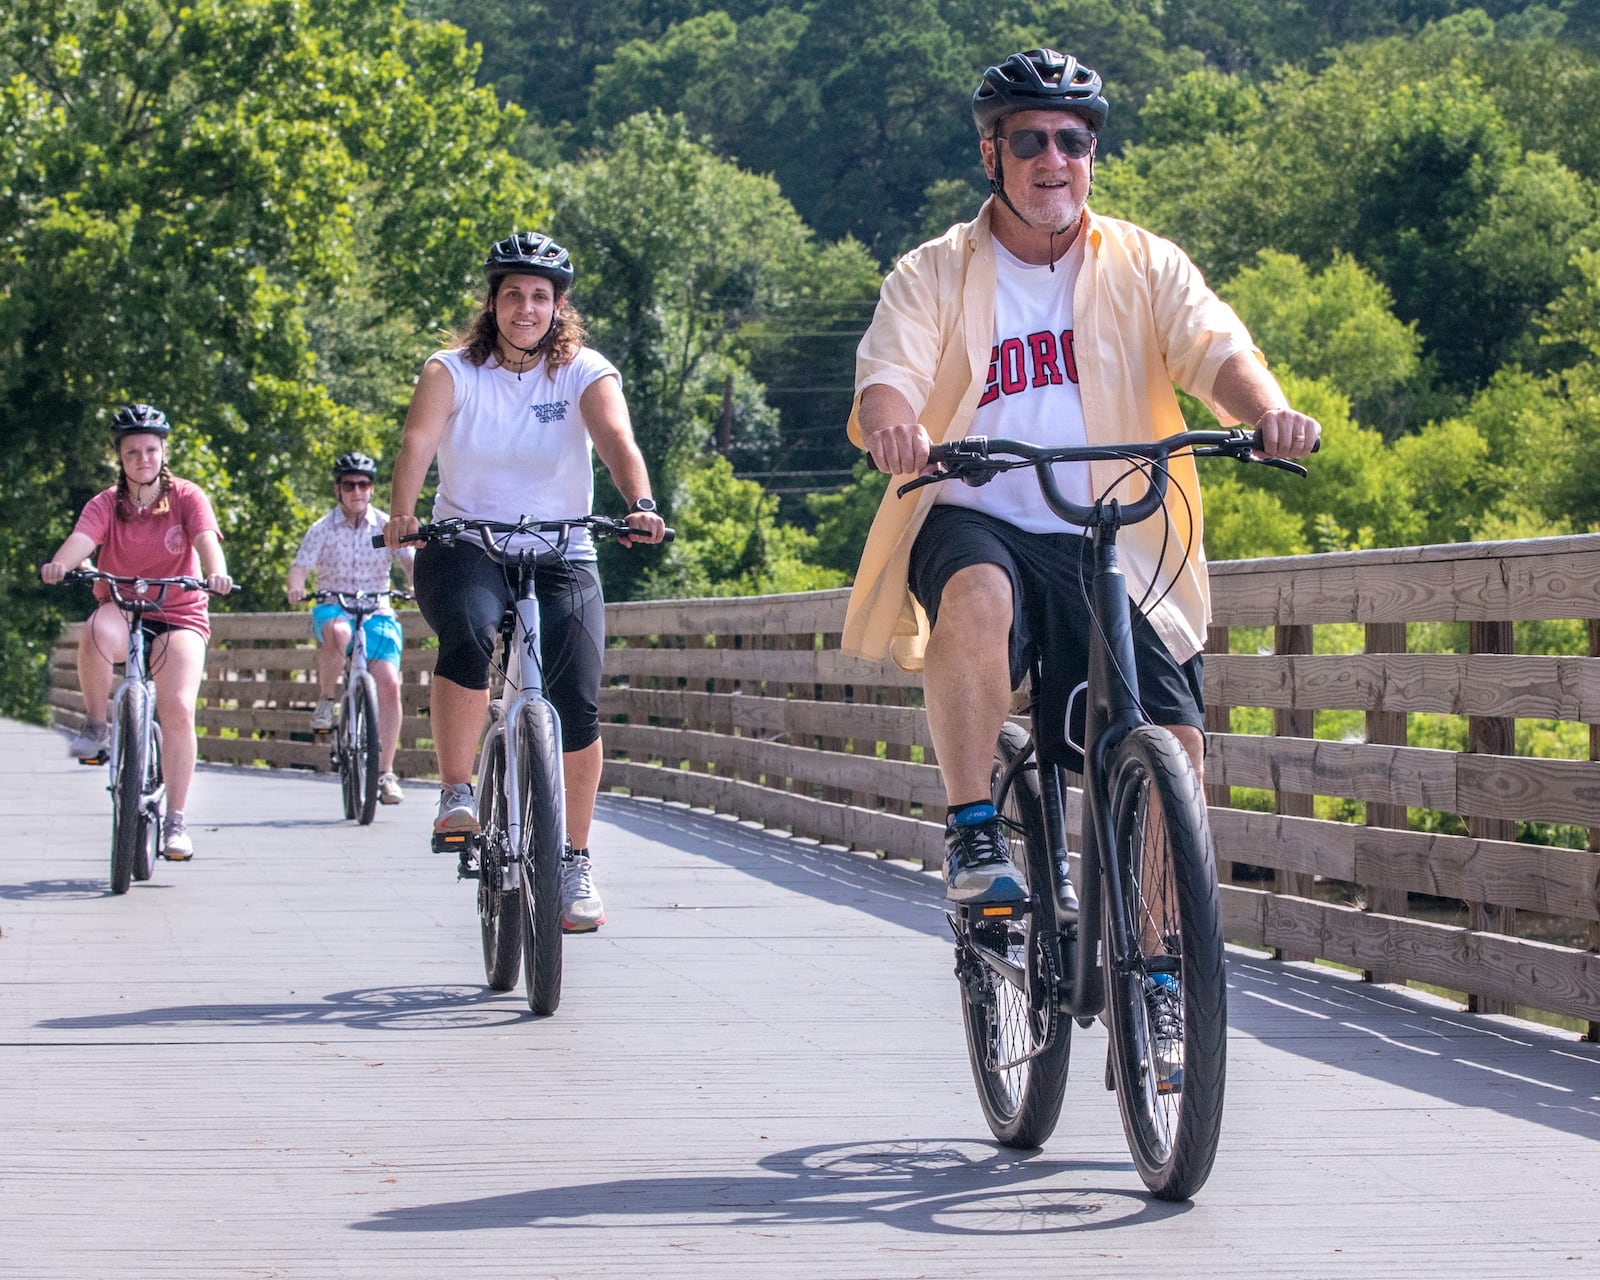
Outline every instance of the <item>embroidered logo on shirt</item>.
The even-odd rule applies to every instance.
[[[565,419],[570,402],[565,400],[555,402],[535,403],[530,406],[533,413],[540,423],[545,424]]]
[[[166,551],[172,555],[180,555],[187,547],[187,537],[181,524],[168,525],[164,535],[163,542]]]

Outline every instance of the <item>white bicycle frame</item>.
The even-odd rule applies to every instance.
[[[519,566],[515,553],[501,553],[485,540],[485,547],[492,559],[517,566],[521,580],[521,593],[513,604],[514,622],[501,698],[491,700],[488,722],[478,751],[478,778],[482,777],[483,765],[493,742],[498,738],[504,741],[503,787],[508,843],[514,853],[523,849],[521,826],[522,784],[519,772],[519,725],[521,709],[536,699],[545,702],[560,735],[560,715],[545,696],[543,671],[538,655],[541,636],[539,605],[534,593],[534,565]],[[556,796],[563,846],[566,838],[564,760],[558,751],[555,762]],[[521,856],[504,859],[502,890],[515,890],[522,886]]]
[[[138,625],[128,619],[129,644],[124,667],[124,677],[115,689],[110,716],[111,742],[108,759],[107,790],[112,796],[114,805],[118,767],[123,746],[121,739],[121,711],[134,684],[143,685],[145,695],[139,733],[153,745],[159,742],[159,726],[156,720],[156,691],[154,682],[146,667],[145,646],[149,637],[142,626],[142,609]],[[165,798],[164,771],[162,780],[156,789],[141,795],[141,807],[158,814]],[[142,594],[144,589],[141,583],[136,589]],[[161,837],[158,833],[157,840],[159,849]]]

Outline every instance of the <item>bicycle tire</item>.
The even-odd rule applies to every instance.
[[[338,719],[333,728],[334,754],[340,777],[340,785],[343,815],[346,820],[354,820],[360,812],[355,773],[355,754],[350,733],[353,717],[349,698],[345,697],[338,705]]]
[[[560,737],[555,714],[547,702],[536,699],[523,706],[519,728],[519,779],[522,793],[521,846],[518,852],[523,872],[522,900],[524,915],[523,964],[529,1009],[537,1015],[552,1015],[560,1004],[562,980],[561,861],[564,849],[564,827],[561,786]]]
[[[142,791],[146,770],[147,744],[142,732],[148,693],[140,683],[133,682],[128,685],[119,707],[116,769],[112,781],[113,823],[110,868],[110,889],[113,894],[124,894],[128,891],[136,862],[141,829]]]
[[[359,683],[353,703],[354,717],[350,740],[353,763],[352,793],[357,821],[361,825],[371,825],[377,808],[380,748],[376,689],[373,677],[364,674]]]
[[[504,783],[505,767],[505,736],[496,734],[486,746],[478,777],[480,804],[480,843],[478,901],[486,982],[494,992],[511,991],[517,983],[523,943],[523,919],[520,889],[504,888],[504,869],[510,856],[510,851]]]
[[[1117,964],[1111,940],[1112,893],[1103,896],[1111,1070],[1128,1145],[1142,1180],[1157,1199],[1175,1201],[1191,1199],[1210,1175],[1220,1135],[1226,1072],[1226,979],[1215,862],[1202,790],[1188,756],[1176,738],[1164,729],[1146,725],[1136,729],[1114,749],[1107,776],[1115,847],[1111,861],[1119,877],[1127,933],[1132,945],[1128,964]],[[1181,1086],[1164,1092],[1158,1079],[1157,1056],[1180,1042],[1178,1036],[1157,1038],[1145,994],[1147,977],[1154,973],[1176,973],[1181,982]]]
[[[149,753],[147,758],[140,818],[141,824],[135,862],[132,870],[133,880],[142,882],[151,879],[159,850],[162,816],[159,794],[164,780],[163,774],[161,733],[159,724],[152,721]]]
[[[1015,924],[987,926],[1008,931],[1007,955],[1015,964],[1026,964],[1042,979],[1025,991],[980,963],[971,968],[962,982],[963,1021],[972,1071],[986,1122],[1002,1146],[1030,1149],[1042,1146],[1056,1128],[1064,1097],[1071,1047],[1071,1019],[1045,1003],[1054,1004],[1058,963],[1043,950],[1055,944],[1037,927],[1043,915],[1035,909]],[[1017,773],[999,811],[1009,823],[1013,858],[1037,898],[1051,894],[1051,867],[1037,767],[1025,764]],[[997,739],[991,777],[995,785],[1014,760],[1030,749],[1027,734],[1008,722]]]

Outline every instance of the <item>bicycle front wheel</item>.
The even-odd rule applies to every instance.
[[[353,718],[348,739],[351,775],[351,792],[355,817],[360,825],[369,825],[373,820],[377,804],[380,748],[375,683],[370,675],[362,675],[353,700]]]
[[[112,894],[124,894],[128,891],[136,862],[142,833],[142,795],[147,766],[148,744],[144,734],[148,691],[138,682],[128,684],[119,709],[116,769],[112,780],[113,828],[110,868],[110,886]]]
[[[516,985],[523,942],[522,890],[505,888],[506,869],[511,859],[504,785],[505,767],[505,738],[497,733],[485,748],[478,779],[480,802],[480,847],[478,900],[486,981],[493,991],[509,991]]]
[[[1165,729],[1141,725],[1115,748],[1108,773],[1114,847],[1111,862],[1121,892],[1103,894],[1111,1068],[1126,1136],[1141,1178],[1157,1199],[1187,1200],[1206,1182],[1216,1154],[1223,1108],[1226,1053],[1226,987],[1217,877],[1205,805],[1198,778],[1182,745]],[[1129,954],[1119,958],[1114,942],[1117,931],[1126,935]],[[1111,915],[1120,896],[1123,918],[1116,930]]]
[[[147,881],[152,877],[159,846],[162,818],[160,799],[163,787],[161,733],[159,724],[152,722],[149,751],[147,757],[142,799],[139,836],[132,874],[135,881]]]
[[[552,708],[540,699],[524,705],[519,726],[519,770],[522,798],[520,858],[523,872],[524,945],[523,962],[529,1008],[538,1015],[552,1014],[560,1004],[562,977],[562,948],[560,880],[564,840],[560,763],[560,736]]]
[[[1055,1129],[1063,1101],[1070,1054],[1071,1021],[1056,1008],[1059,977],[1057,934],[1041,929],[1052,888],[1050,858],[1036,764],[1020,767],[1005,797],[994,797],[1010,834],[1013,861],[1024,874],[1037,907],[1017,922],[967,926],[966,953],[958,959],[958,976],[962,977],[964,1022],[970,1062],[985,1118],[996,1138],[1005,1146],[1030,1149],[1042,1145]],[[995,786],[1014,761],[1030,749],[1027,734],[1008,722],[997,741],[991,776]],[[1009,973],[1003,974],[981,961],[983,949],[1005,956]]]

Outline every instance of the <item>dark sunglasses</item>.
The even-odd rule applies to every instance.
[[[1017,129],[1006,135],[996,135],[997,140],[1003,141],[1016,159],[1023,160],[1035,158],[1044,152],[1049,140],[1053,138],[1058,150],[1068,159],[1079,159],[1089,155],[1095,148],[1095,134],[1088,129],[1063,127],[1050,131],[1042,129]]]
[[[340,488],[344,490],[366,490],[372,488],[372,481],[363,479],[361,480],[355,480],[341,479],[338,483]]]

